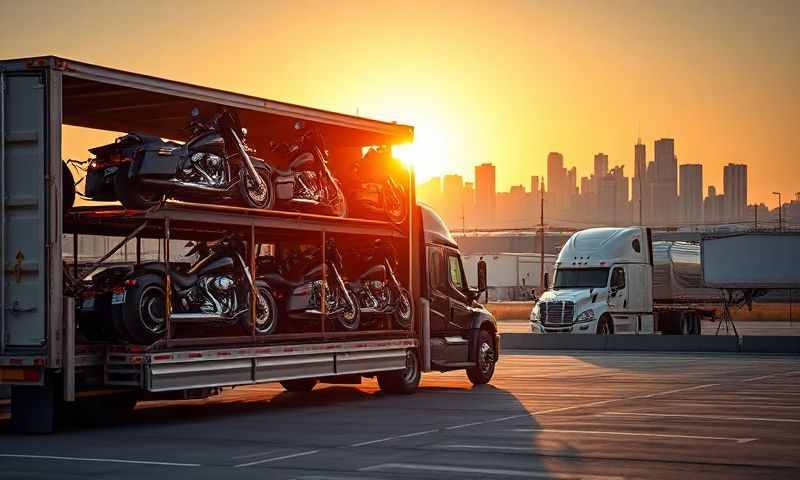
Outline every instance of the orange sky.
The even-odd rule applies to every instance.
[[[529,174],[544,174],[547,151],[563,151],[568,166],[577,165],[579,175],[589,175],[594,152],[603,151],[632,176],[633,145],[639,132],[648,146],[648,160],[652,159],[652,141],[663,136],[675,137],[679,163],[704,163],[706,181],[721,189],[722,165],[731,162],[749,163],[750,199],[776,204],[770,192],[780,190],[787,199],[800,189],[800,34],[796,24],[800,11],[800,1],[632,1],[378,2],[333,1],[301,2],[148,2],[122,7],[116,2],[23,2],[0,0],[0,58],[49,54],[286,101],[416,125],[416,154],[419,180],[450,172],[472,177],[472,165],[489,160],[498,166],[498,188],[528,181]],[[85,142],[74,136],[65,147],[65,156],[86,158]]]

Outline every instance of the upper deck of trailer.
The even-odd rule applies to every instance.
[[[331,147],[354,147],[372,145],[389,145],[407,143],[413,141],[413,127],[392,122],[381,121],[314,108],[136,73],[91,64],[53,56],[0,60],[0,71],[12,71],[50,69],[58,74],[51,80],[61,83],[62,124],[112,131],[134,131],[179,140],[186,140],[189,132],[184,128],[192,107],[198,107],[201,112],[225,106],[236,110],[249,131],[251,139],[279,139],[292,137],[292,126],[298,119],[312,124],[322,132]]]

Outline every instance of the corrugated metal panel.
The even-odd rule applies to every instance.
[[[1,140],[0,162],[2,209],[2,239],[0,243],[2,262],[2,316],[0,320],[3,348],[44,346],[47,340],[47,259],[45,246],[47,239],[45,227],[47,223],[45,186],[47,157],[46,87],[44,73],[3,72]]]

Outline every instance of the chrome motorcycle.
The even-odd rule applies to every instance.
[[[218,111],[208,122],[201,121],[199,109],[194,108],[187,129],[192,137],[184,144],[135,133],[130,133],[116,139],[114,143],[89,149],[94,156],[87,168],[85,194],[89,199],[103,201],[119,201],[128,209],[147,209],[158,203],[164,196],[186,201],[218,203],[222,200],[235,200],[250,208],[271,208],[274,201],[272,186],[268,180],[269,172],[264,161],[250,155],[255,152],[245,142],[247,131],[241,127],[237,113],[227,110]]]
[[[362,263],[361,271],[349,285],[362,313],[368,313],[384,315],[391,315],[395,324],[402,329],[408,328],[413,320],[413,303],[408,290],[403,287],[396,274],[395,269],[398,265],[394,248],[391,244],[378,239],[374,244],[371,255]],[[354,256],[360,255],[356,252]]]
[[[354,217],[378,220],[388,220],[396,224],[400,224],[406,220],[408,212],[408,197],[404,187],[392,175],[392,171],[401,169],[387,148],[371,148],[362,159],[354,163],[352,169],[353,187],[349,192]]]
[[[273,152],[283,156],[289,160],[287,169],[281,169],[268,163],[266,167],[269,171],[269,177],[274,185],[275,197],[275,208],[289,210],[318,213],[341,217],[348,216],[348,206],[339,180],[334,177],[328,165],[328,155],[322,135],[318,130],[306,127],[304,122],[295,122],[294,130],[303,131],[293,143],[281,143],[271,142],[270,146]]]
[[[230,234],[213,243],[199,242],[186,244],[190,249],[186,256],[197,255],[198,259],[184,274],[172,268],[167,272],[165,263],[151,262],[138,265],[125,281],[125,288],[114,293],[111,304],[120,306],[116,311],[121,317],[127,339],[138,344],[149,344],[159,339],[165,332],[165,276],[169,274],[171,286],[170,296],[172,313],[172,321],[184,323],[189,322],[232,324],[239,323],[249,334],[254,328],[257,335],[267,335],[273,333],[277,326],[277,305],[270,287],[260,279],[254,279],[244,259],[245,244]],[[256,306],[255,325],[250,321],[250,300],[256,292]]]
[[[326,247],[326,268],[327,280],[323,289],[323,270],[321,248],[314,247],[302,252],[295,251],[289,254],[283,262],[275,260],[267,262],[262,260],[258,267],[259,276],[279,298],[284,299],[282,307],[290,318],[309,320],[321,319],[323,315],[323,300],[328,318],[332,318],[344,329],[350,331],[358,329],[360,322],[360,312],[359,307],[342,275],[342,258],[333,240],[328,240]]]

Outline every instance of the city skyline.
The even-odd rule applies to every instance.
[[[755,220],[757,204],[763,221],[767,221],[772,208],[756,200],[751,202],[748,195],[749,185],[748,165],[732,163],[722,166],[722,184],[704,186],[704,165],[695,163],[679,164],[675,151],[676,139],[662,138],[653,141],[652,160],[648,158],[646,145],[639,138],[633,146],[632,156],[635,169],[633,177],[626,176],[624,165],[614,165],[607,154],[600,152],[594,155],[592,172],[587,176],[579,176],[576,166],[566,167],[564,155],[559,152],[549,152],[546,159],[547,176],[529,175],[529,182],[520,182],[504,191],[497,187],[497,167],[488,161],[474,167],[474,182],[468,182],[458,174],[448,174],[421,182],[418,191],[418,198],[438,208],[445,219],[457,228],[498,228],[529,227],[538,223],[540,198],[545,197],[545,217],[554,223],[569,224],[624,225],[641,223],[660,226],[696,226],[751,222]],[[783,196],[792,206],[800,200],[800,192]],[[644,192],[640,203],[640,191]]]

